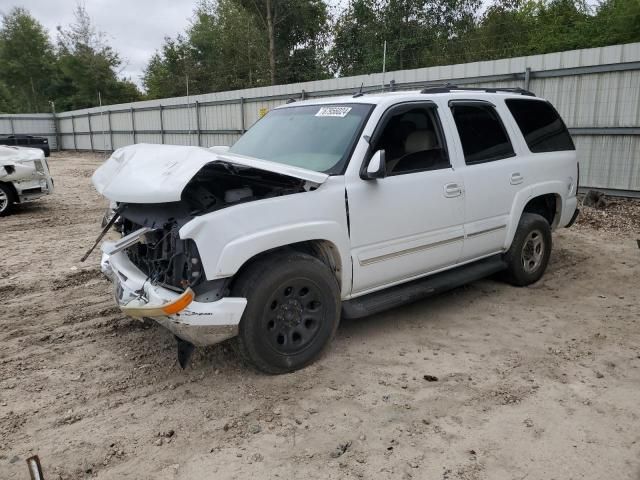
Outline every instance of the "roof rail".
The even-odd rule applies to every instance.
[[[449,93],[452,91],[480,91],[490,93],[504,92],[513,93],[529,96],[536,96],[533,92],[519,87],[512,88],[506,87],[462,87],[455,85],[447,83],[443,84],[436,84],[428,85],[419,92],[423,94],[444,93]]]

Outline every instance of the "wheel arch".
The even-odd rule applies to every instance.
[[[19,203],[19,196],[17,190],[13,184],[14,183],[0,181],[0,185],[4,187],[6,187],[11,191],[13,195],[13,199],[15,203]]]
[[[564,184],[560,182],[552,182],[554,183],[533,186],[517,194],[512,208],[505,246],[507,250],[512,242],[516,232],[518,225],[523,213],[536,213],[542,215],[549,223],[552,231],[558,227],[563,211],[565,200],[561,192],[561,188]]]
[[[257,253],[245,260],[238,268],[231,280],[231,284],[252,264],[256,261],[275,254],[288,251],[306,253],[316,258],[324,263],[331,271],[334,275],[338,284],[340,291],[344,293],[344,288],[350,289],[351,284],[350,277],[350,265],[345,269],[345,263],[336,244],[330,240],[322,239],[311,239],[302,241],[280,245]]]

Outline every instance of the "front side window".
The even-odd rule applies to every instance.
[[[531,152],[536,153],[569,150],[575,150],[574,144],[564,123],[553,107],[545,101],[536,100],[507,99],[506,104],[520,129]]]
[[[385,150],[386,172],[388,176],[428,170],[436,170],[450,167],[449,159],[446,150],[435,107],[429,106],[404,105],[391,112],[385,121],[383,129],[372,151]]]
[[[506,131],[493,105],[478,103],[452,103],[451,109],[461,141],[465,159],[467,165],[489,162],[511,157],[515,155],[513,148]]]
[[[273,110],[251,128],[229,149],[231,153],[257,158],[331,174],[340,174],[371,110],[373,105],[361,104],[341,104],[339,105],[314,105],[294,106]]]

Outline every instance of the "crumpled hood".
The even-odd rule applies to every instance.
[[[0,145],[0,165],[12,165],[18,162],[30,161],[44,158],[44,154],[42,150],[33,148]]]
[[[236,155],[199,147],[147,144],[137,144],[118,149],[104,164],[97,169],[92,178],[93,184],[99,193],[113,201],[129,203],[161,203],[179,201],[183,190],[192,178],[207,164],[214,162],[231,163],[235,165],[254,168],[308,181],[320,185],[328,178],[326,174],[269,161]]]
[[[0,146],[0,179],[7,181],[23,180],[37,175],[33,161],[38,160],[44,161],[44,154],[42,150],[38,149],[13,146]]]

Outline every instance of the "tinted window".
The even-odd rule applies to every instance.
[[[437,112],[433,106],[423,107],[404,105],[393,110],[385,120],[384,127],[372,151],[385,150],[386,169],[389,176],[413,172],[449,168],[450,164],[437,118]]]
[[[466,164],[474,164],[492,161],[510,157],[515,155],[512,146],[502,123],[495,109],[491,105],[473,104],[454,104],[451,108],[461,141]]]
[[[569,133],[561,118],[549,103],[542,101],[514,99],[508,99],[506,103],[525,139],[530,151],[534,153],[575,149]]]
[[[253,126],[231,147],[230,152],[327,173],[339,173],[345,163],[371,109],[372,105],[360,104],[341,104],[339,105],[317,105],[295,106],[273,110]]]

